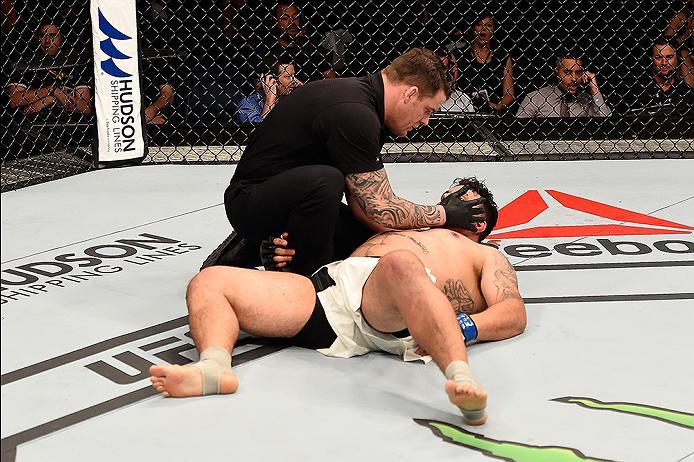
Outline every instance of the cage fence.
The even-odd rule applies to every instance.
[[[143,109],[149,150],[141,163],[237,163],[254,129],[274,106],[298,87],[319,79],[358,76],[377,72],[412,46],[430,48],[445,62],[456,90],[428,124],[406,138],[391,138],[383,149],[385,162],[404,162],[694,158],[694,62],[692,54],[694,2],[690,0],[613,1],[553,0],[546,2],[461,2],[446,0],[328,1],[324,2],[137,0]],[[92,29],[88,0],[7,0],[2,2],[3,97],[0,110],[2,121],[2,192],[98,168],[94,153],[95,121]]]

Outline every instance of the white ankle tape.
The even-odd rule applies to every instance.
[[[479,421],[487,416],[486,407],[479,410],[473,410],[461,409],[465,422],[475,424],[475,422]]]
[[[469,383],[473,385],[477,385],[471,374],[467,362],[461,360],[457,360],[450,363],[447,367],[444,373],[447,378],[457,383]]]
[[[468,364],[464,361],[458,360],[450,363],[445,370],[445,376],[450,380],[452,380],[457,383],[467,383],[475,386],[477,385],[470,372]],[[477,422],[486,417],[486,406],[481,409],[472,410],[461,408],[465,422],[477,425]]]
[[[227,371],[231,371],[231,354],[222,348],[209,348],[201,352],[200,357],[200,361],[192,365],[201,371],[203,390],[204,395],[220,393],[220,381],[222,372]]]

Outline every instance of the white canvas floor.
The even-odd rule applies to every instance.
[[[184,295],[186,285],[205,257],[230,231],[220,202],[234,166],[148,166],[98,171],[2,194],[2,389],[2,461],[147,460],[390,460],[543,461],[594,460],[694,462],[694,185],[693,160],[616,161],[388,165],[387,169],[396,193],[420,203],[434,203],[455,176],[474,175],[486,180],[501,207],[527,193],[536,199],[502,211],[502,224],[514,221],[542,202],[547,207],[533,218],[495,232],[527,236],[501,238],[501,247],[517,270],[530,321],[524,335],[502,342],[473,345],[470,350],[471,369],[490,395],[489,422],[481,427],[466,427],[443,391],[443,377],[434,365],[405,364],[396,358],[379,353],[347,360],[327,358],[315,352],[247,339],[235,352],[234,364],[241,386],[237,395],[165,400],[149,387],[147,369],[151,363],[191,361],[197,357],[188,333]],[[572,197],[574,209],[561,204],[554,190]],[[595,235],[579,235],[573,226],[592,226]]]

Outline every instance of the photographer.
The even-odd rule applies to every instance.
[[[523,99],[515,117],[523,118],[540,117],[610,117],[611,111],[600,91],[595,73],[584,70],[582,59],[575,55],[566,55],[555,60],[555,74],[557,78],[557,82],[530,93]]]

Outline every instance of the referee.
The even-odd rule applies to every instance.
[[[295,90],[277,105],[254,131],[224,195],[227,217],[235,231],[203,262],[203,267],[219,264],[250,267],[260,264],[260,246],[262,241],[286,231],[296,255],[292,259],[290,271],[308,276],[324,264],[346,257],[360,244],[377,231],[447,226],[474,229],[471,223],[483,220],[482,199],[471,201],[458,200],[464,192],[439,205],[419,205],[396,195],[391,188],[381,158],[381,150],[389,132],[401,137],[422,125],[427,125],[431,114],[450,96],[451,89],[445,66],[434,53],[426,49],[414,48],[399,57],[378,73],[359,78],[345,78],[310,82]],[[342,203],[343,194],[348,205]]]

